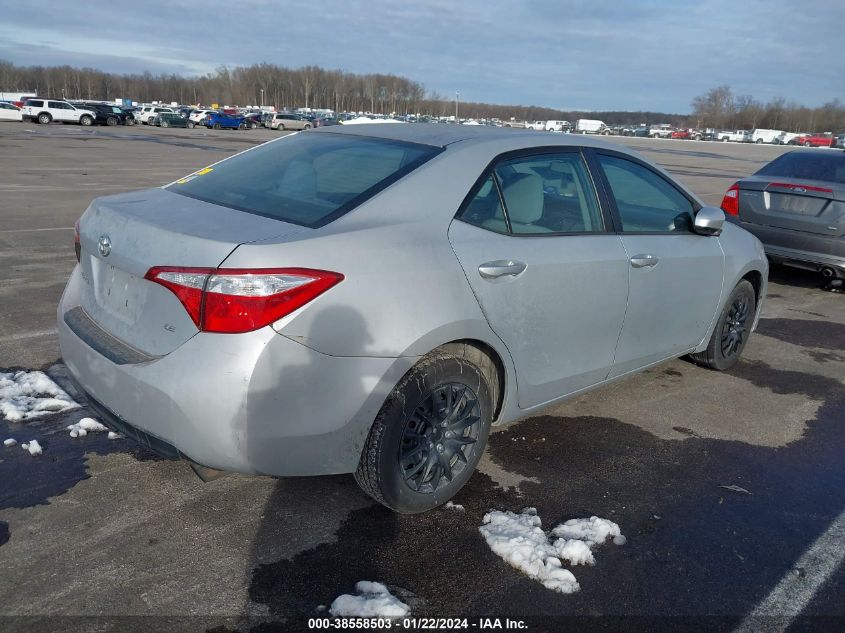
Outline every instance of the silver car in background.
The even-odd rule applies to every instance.
[[[799,268],[820,272],[824,278],[840,285],[845,277],[845,152],[824,150],[796,150],[781,155],[750,176],[737,182],[727,190],[721,206],[731,219],[758,237],[772,261]]]
[[[565,398],[683,354],[713,369],[727,369],[736,363],[759,314],[767,283],[768,265],[759,241],[708,206],[663,171],[620,147],[592,139],[480,127],[408,124],[324,128],[296,134],[256,147],[163,187],[94,200],[78,223],[77,264],[57,309],[60,344],[67,368],[105,423],[161,452],[207,468],[280,476],[353,473],[366,493],[398,512],[421,512],[446,502],[467,482],[482,454],[490,427],[531,415]]]

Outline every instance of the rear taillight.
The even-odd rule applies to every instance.
[[[734,216],[739,216],[739,205],[738,201],[739,195],[739,188],[738,183],[734,183],[726,192],[721,203],[721,208],[726,214]]]
[[[273,323],[301,307],[344,279],[343,275],[329,271],[295,268],[273,269],[228,269],[156,267],[149,270],[145,278],[166,287],[177,296],[196,325],[202,331],[224,333],[240,333],[252,331]]]
[[[76,258],[78,263],[81,262],[81,245],[79,229],[79,221],[77,220],[74,225],[74,247]]]

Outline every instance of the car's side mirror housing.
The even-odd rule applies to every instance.
[[[709,206],[703,206],[696,214],[694,222],[694,229],[697,234],[705,235],[718,236],[722,231],[725,220],[725,214],[721,209]]]

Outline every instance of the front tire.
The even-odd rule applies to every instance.
[[[689,358],[695,363],[714,370],[723,371],[731,368],[737,363],[747,342],[756,312],[756,297],[754,289],[750,282],[743,279],[736,286],[730,296],[717,322],[707,348],[702,352],[690,354]]]
[[[813,145],[809,142],[805,142],[803,145],[805,146],[803,147],[810,147]]]
[[[386,400],[374,422],[364,447],[355,478],[362,489],[377,501],[399,513],[420,513],[441,505],[453,497],[468,481],[483,454],[492,421],[493,408],[498,396],[497,373],[491,360],[476,348],[461,344],[447,345],[425,356],[405,375]]]
[[[195,125],[192,121],[188,121],[186,124],[187,129],[194,129]]]

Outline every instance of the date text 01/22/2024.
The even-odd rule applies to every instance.
[[[400,620],[393,620],[389,618],[311,618],[308,622],[308,628],[312,630],[326,629],[355,630],[389,630],[395,628],[401,630],[472,630],[527,630],[528,626],[523,620],[506,618],[484,617],[472,622],[466,618],[404,618]]]

